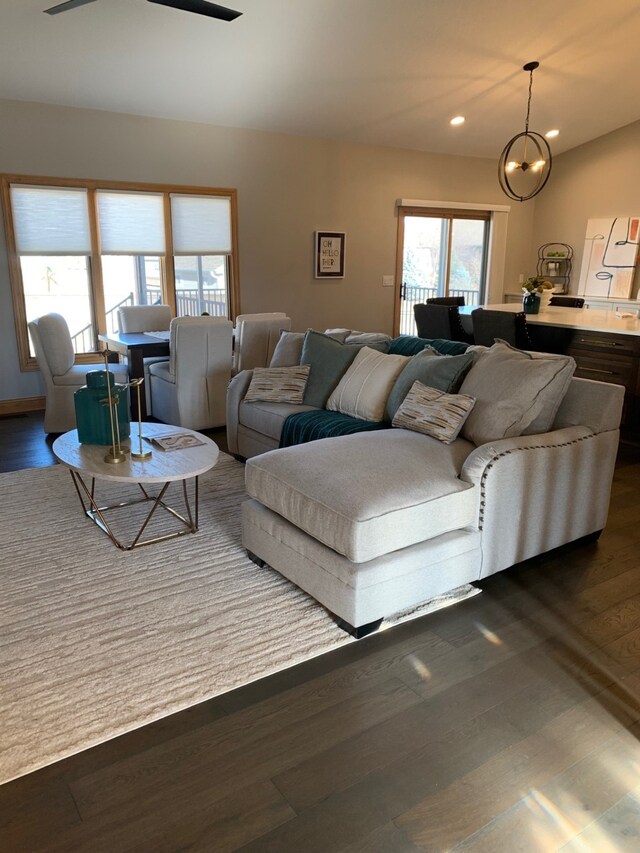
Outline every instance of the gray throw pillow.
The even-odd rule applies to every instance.
[[[421,352],[412,357],[400,374],[393,387],[387,401],[385,419],[391,422],[415,381],[419,381],[424,385],[448,393],[457,393],[464,378],[473,363],[473,357],[472,353],[453,356],[442,355],[429,346]]]
[[[305,333],[301,332],[297,332],[281,331],[279,339],[277,343],[269,367],[283,367],[299,365],[301,357]]]
[[[347,345],[319,332],[308,330],[304,338],[300,363],[310,365],[311,369],[304,397],[304,404],[320,408],[324,408],[330,395],[362,347],[355,345]]]
[[[459,391],[476,398],[476,403],[462,430],[462,436],[478,445],[504,438],[546,431],[551,428],[556,412],[567,389],[575,368],[575,362],[571,357],[542,353],[531,353],[513,348],[500,340],[485,352],[478,354]]]

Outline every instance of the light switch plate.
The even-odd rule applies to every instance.
[[[393,287],[394,285],[394,276],[392,275],[383,275],[382,280],[382,286],[385,287]]]

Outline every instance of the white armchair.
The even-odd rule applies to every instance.
[[[233,366],[234,375],[244,370],[268,366],[282,330],[289,331],[291,327],[291,320],[285,313],[270,313],[238,315],[236,319]]]
[[[232,322],[222,317],[201,316],[176,318],[171,321],[170,332],[170,361],[151,364],[149,368],[151,389],[151,414],[163,422],[198,430],[225,425],[226,413],[226,394],[231,375],[232,355]]]
[[[48,433],[61,433],[74,429],[76,425],[74,398],[74,392],[86,384],[86,372],[102,368],[99,364],[74,365],[75,356],[71,336],[65,318],[56,313],[51,313],[29,322],[28,327],[36,357],[46,388],[46,405],[44,423],[44,430]],[[126,368],[111,368],[117,383],[127,383]]]
[[[156,305],[144,305],[124,306],[118,309],[117,316],[118,329],[120,333],[136,333],[169,330],[172,317],[171,306],[163,304]],[[168,356],[144,357],[144,389],[147,413],[151,411],[151,397],[149,367],[153,363],[169,361]],[[127,357],[122,357],[125,364]]]

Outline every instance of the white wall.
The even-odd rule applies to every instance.
[[[496,161],[425,153],[135,116],[0,100],[0,172],[35,175],[233,187],[238,189],[241,308],[243,312],[284,310],[293,318],[293,328],[340,326],[392,332],[393,288],[382,288],[382,276],[394,273],[397,223],[394,202],[400,197],[498,204],[508,203],[498,187]],[[0,377],[0,400],[40,395],[42,391],[38,373],[19,373],[4,238],[0,233],[0,355],[4,369]],[[516,282],[518,274],[524,271],[530,250],[534,207],[531,203],[512,203],[509,219],[505,282]],[[316,229],[346,231],[346,278],[329,282],[313,279],[313,234]]]
[[[574,248],[574,263],[570,286],[571,292],[577,292],[587,221],[591,218],[640,215],[640,120],[556,157],[548,185],[536,200],[532,245],[528,268],[535,270],[537,247],[547,242],[559,241],[568,243]],[[637,275],[632,295],[637,295],[639,275]]]

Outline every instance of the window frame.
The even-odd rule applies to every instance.
[[[21,372],[38,370],[37,361],[30,353],[25,301],[20,257],[17,252],[10,189],[11,185],[83,188],[88,191],[88,209],[91,249],[88,259],[88,266],[92,319],[97,336],[107,332],[97,202],[97,191],[105,190],[160,193],[163,197],[165,242],[166,253],[160,257],[163,300],[171,306],[172,312],[176,317],[176,299],[171,211],[170,194],[181,194],[225,197],[230,200],[232,249],[228,256],[228,291],[230,320],[234,320],[240,309],[238,242],[237,190],[233,188],[217,188],[197,186],[102,180],[46,177],[28,175],[0,174],[0,194],[7,250],[16,337]],[[96,353],[76,354],[76,363],[83,364],[101,361]]]

